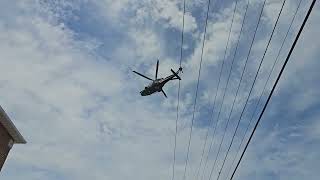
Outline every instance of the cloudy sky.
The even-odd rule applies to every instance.
[[[164,88],[168,95],[166,100],[161,93],[142,98],[139,93],[149,81],[133,74],[131,70],[136,70],[149,76],[154,77],[156,59],[160,59],[159,76],[163,77],[170,74],[170,68],[178,69],[179,65],[183,0],[177,0],[31,0],[1,0],[0,5],[0,104],[29,143],[14,146],[0,175],[0,179],[13,180],[85,180],[89,179],[106,180],[128,180],[171,179],[172,171],[178,82],[170,82]],[[283,180],[318,179],[318,170],[320,159],[320,106],[319,95],[320,41],[318,34],[320,27],[320,4],[317,3],[278,86],[237,173],[234,179],[279,179]],[[222,145],[211,179],[216,179],[228,146],[240,115],[283,0],[267,0],[266,4],[235,104],[228,127],[227,121],[236,92],[263,0],[251,0],[241,36],[224,102],[222,98],[245,11],[247,0],[239,0],[233,22],[229,45],[224,58],[228,35],[233,16],[234,0],[212,0],[211,5],[195,117],[186,176],[188,180],[200,179],[196,176],[210,119],[217,122],[220,107],[219,123],[215,124],[216,132],[206,169],[203,162],[199,172],[202,179],[208,179],[221,141]],[[178,124],[175,179],[181,180],[183,176],[195,94],[207,5],[207,0],[186,0],[185,41],[183,48],[181,92],[180,117]],[[226,179],[236,152],[285,35],[300,0],[287,0],[242,120],[236,137],[221,174],[221,179]],[[267,88],[268,92],[284,59],[312,0],[303,0],[300,7]],[[214,128],[209,129],[209,137],[205,151],[207,155]],[[221,82],[217,92],[219,73],[223,63]],[[215,107],[212,99],[218,91]],[[267,93],[261,99],[265,103]],[[222,142],[225,126],[227,131]],[[261,110],[262,101],[257,109]],[[213,119],[210,113],[213,107]]]

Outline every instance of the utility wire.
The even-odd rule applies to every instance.
[[[206,17],[204,32],[203,37],[203,41],[202,45],[200,61],[198,75],[196,90],[194,102],[193,111],[192,119],[191,123],[191,127],[189,137],[188,145],[187,154],[184,171],[183,178],[183,180],[185,180],[189,157],[190,147],[192,136],[193,126],[195,115],[197,100],[198,93],[200,80],[201,70],[202,66],[203,56],[204,49],[206,37],[207,28],[209,13],[211,0],[208,0],[207,10]]]
[[[236,166],[230,179],[231,180],[233,179],[234,175],[238,168],[241,161],[254,134],[257,128],[266,109],[269,102],[278,83],[287,64],[295,47],[307,21],[310,15],[315,4],[316,0],[313,0],[312,2],[305,18],[294,41],[290,50],[278,76],[274,84],[266,102],[260,115],[249,138],[244,149],[238,162]]]
[[[238,94],[242,80],[243,80],[243,76],[246,69],[247,64],[249,57],[250,56],[254,41],[256,37],[256,35],[260,22],[262,15],[266,2],[266,0],[264,0],[263,6],[262,6],[259,17],[258,22],[256,26],[249,50],[249,51],[247,55],[245,63],[240,79],[236,92],[235,97],[232,104],[231,110],[229,114],[229,117],[226,124],[223,135],[222,140],[221,140],[219,145],[217,154],[214,161],[213,166],[210,173],[209,180],[211,180],[212,175],[216,165],[217,159],[219,155],[221,148],[221,146],[225,136],[226,130],[230,121],[230,118],[233,111],[235,102],[238,96]]]
[[[184,34],[185,20],[186,4],[186,0],[183,0],[183,10],[182,25],[182,29],[181,38],[181,42],[180,57],[180,67],[181,67],[183,56],[183,52],[184,38]]]
[[[241,113],[240,117],[237,123],[235,131],[233,134],[231,142],[229,145],[227,152],[225,156],[221,167],[219,171],[219,173],[217,177],[217,180],[219,180],[221,173],[221,172],[223,168],[227,157],[233,143],[236,133],[237,133],[240,122],[242,119],[244,111],[245,111],[248,104],[248,102],[250,98],[252,91],[257,79],[259,73],[263,62],[265,58],[265,56],[267,52],[272,39],[279,20],[283,10],[283,8],[285,4],[286,0],[284,0],[278,15],[277,19],[275,23],[271,34],[265,50],[263,56],[261,60],[257,71],[255,75],[255,77],[248,95],[244,106]],[[230,116],[229,117],[230,119]]]
[[[236,1],[233,12],[232,20],[227,41],[227,42],[224,53],[224,58],[222,62],[221,71],[220,69],[218,84],[214,99],[211,113],[211,117],[213,116],[214,109],[219,88],[222,75],[222,72],[224,64],[225,61],[228,48],[231,34],[234,21],[235,14],[238,2],[238,0],[236,0]],[[212,121],[212,117],[211,119],[210,117],[209,127],[208,125],[206,135],[202,151],[200,162],[196,175],[196,178],[194,179],[198,179],[200,171],[200,169],[202,165],[204,155],[207,142],[208,136]],[[227,85],[229,81],[229,77],[227,83]],[[231,66],[232,66],[234,61],[233,61]],[[224,95],[223,96],[224,98]]]
[[[178,95],[177,100],[176,115],[175,130],[174,149],[173,158],[172,175],[172,180],[174,180],[175,176],[175,167],[176,155],[177,137],[178,127],[179,113],[180,99],[180,95],[181,83],[179,80],[178,87]],[[180,60],[179,65],[180,65],[179,69],[181,69],[183,56],[183,52],[184,36],[185,17],[186,2],[185,4],[185,1],[187,0],[183,0],[183,11],[182,24],[181,41],[180,58]]]
[[[250,126],[255,114],[258,109],[258,105],[259,105],[263,95],[264,94],[268,83],[275,67],[278,61],[284,45],[291,28],[296,16],[301,4],[302,0],[300,0],[298,5],[292,18],[288,29],[277,55],[275,60],[269,73],[268,77],[261,93],[255,107],[249,122],[244,134],[238,147],[236,152],[237,152],[232,161],[231,165],[227,174],[229,176],[232,167],[240,151],[241,146],[244,141],[244,139]]]
[[[242,20],[240,32],[238,37],[235,49],[233,56],[231,67],[229,71],[228,79],[227,80],[226,87],[227,89],[228,85],[230,77],[234,62],[236,54],[237,54],[238,49],[241,36],[243,31],[244,23],[246,18],[247,12],[249,5],[249,0],[247,2],[247,3],[245,11],[243,20]],[[215,135],[217,124],[218,126],[219,116],[218,114],[217,122],[213,132],[213,136],[211,140],[210,146],[208,152],[205,162],[204,168],[204,172],[203,172],[201,180],[202,179],[203,179],[206,169],[209,156],[209,155],[211,151]],[[223,97],[225,96],[225,90]],[[219,111],[220,112],[221,110],[221,106]],[[224,99],[224,97],[222,101],[223,103]],[[207,141],[207,138],[206,139]]]

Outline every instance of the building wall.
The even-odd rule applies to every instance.
[[[9,142],[11,141],[11,137],[10,136],[6,130],[0,122],[0,172],[2,168],[9,152],[10,151]]]

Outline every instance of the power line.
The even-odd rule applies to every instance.
[[[230,39],[232,29],[234,21],[235,14],[238,2],[238,0],[236,0],[236,1],[233,12],[232,20],[227,41],[227,42],[224,53],[224,58],[222,62],[222,65],[220,70],[218,84],[214,99],[211,113],[211,117],[213,116],[214,108],[216,102],[216,98],[218,93],[219,88],[222,75],[222,72],[224,64],[226,57],[227,52]],[[210,118],[210,122],[208,127],[207,130],[205,140],[202,151],[200,162],[197,172],[195,180],[196,178],[197,180],[200,172],[200,170],[203,160],[204,154],[208,136],[212,121],[212,118]],[[232,63],[231,67],[233,65],[233,61]],[[229,77],[228,80],[227,85],[229,81]]]
[[[230,179],[231,180],[233,179],[234,175],[238,168],[241,161],[254,134],[257,128],[266,109],[269,102],[278,83],[287,64],[295,47],[298,40],[310,15],[315,4],[316,0],[313,0],[312,2],[305,18],[294,41],[290,50],[278,76],[274,84],[266,102],[260,115],[249,138],[244,149],[238,162],[236,166]]]
[[[268,77],[261,93],[255,107],[249,122],[244,134],[238,147],[236,152],[237,152],[232,161],[231,165],[227,174],[228,175],[230,174],[231,170],[232,167],[235,161],[235,160],[239,153],[243,142],[249,128],[256,112],[258,108],[258,104],[259,105],[262,98],[262,95],[265,93],[266,87],[270,79],[272,73],[274,69],[276,64],[277,64],[279,57],[282,51],[283,47],[291,28],[296,16],[301,4],[302,0],[300,0],[298,5],[296,9],[292,19],[290,23],[289,27],[279,50],[276,58],[273,64],[270,72],[269,73]]]
[[[266,2],[266,0],[264,0],[263,6],[262,6],[259,17],[254,33],[249,50],[242,73],[240,79],[240,81],[237,88],[234,100],[233,101],[230,113],[229,112],[229,117],[226,124],[223,135],[222,140],[221,140],[219,145],[217,154],[214,161],[213,166],[210,173],[209,180],[211,180],[212,174],[215,168],[217,160],[218,157],[221,149],[221,146],[225,136],[226,130],[230,121],[231,114],[232,114],[235,102],[238,96],[238,94],[243,77],[244,73],[245,72],[248,60],[251,53],[252,48],[254,41],[256,37],[256,35],[260,22],[262,15]]]
[[[230,77],[234,62],[236,54],[237,54],[238,49],[241,35],[242,35],[244,23],[246,18],[247,12],[249,5],[249,0],[247,2],[247,3],[245,11],[243,20],[242,20],[240,32],[238,37],[235,49],[233,56],[231,67],[229,71],[228,79],[226,84],[226,88],[227,88],[229,81]],[[217,125],[218,125],[219,118],[219,114],[217,120],[216,125],[213,132],[213,136],[211,140],[210,146],[208,151],[208,155],[207,155],[204,167],[204,171],[201,179],[203,179],[207,165],[208,160],[210,152],[211,152],[212,147],[215,135]],[[220,112],[221,110],[221,106],[219,111]],[[224,93],[223,97],[226,95]],[[222,103],[224,101],[224,97],[223,99]],[[225,93],[227,91],[223,92]]]
[[[183,18],[182,23],[182,28],[181,39],[181,43],[180,58],[180,67],[181,67],[183,55],[183,51],[184,37],[184,33],[185,21],[185,17],[186,5],[185,0],[183,0],[183,15],[182,20]]]
[[[184,171],[183,180],[185,180],[186,176],[187,167],[188,163],[190,148],[191,141],[192,135],[193,126],[195,114],[196,109],[197,99],[199,87],[201,71],[202,66],[203,56],[204,49],[206,37],[207,28],[209,13],[211,0],[208,0],[207,10],[206,17],[204,32],[203,37],[203,41],[202,45],[200,61],[198,75],[196,90],[194,102],[193,111],[192,119],[191,123],[191,127],[189,137],[187,153],[186,161]]]
[[[174,180],[175,176],[175,167],[176,155],[177,137],[178,127],[179,113],[180,99],[180,95],[181,83],[179,80],[178,89],[177,105],[176,110],[176,120],[175,125],[176,125],[175,129],[174,150],[173,160],[172,175],[172,180]],[[181,67],[183,57],[183,53],[184,35],[185,17],[185,10],[186,5],[185,0],[183,0],[183,11],[182,24],[181,41],[180,57],[180,61],[179,63],[181,69]]]
[[[244,106],[241,113],[240,117],[237,123],[235,131],[232,137],[232,139],[227,151],[227,152],[225,156],[221,167],[219,173],[217,177],[217,180],[220,178],[221,172],[223,168],[227,157],[234,140],[236,133],[237,133],[240,122],[242,120],[243,114],[246,108],[252,92],[254,86],[261,68],[263,62],[266,54],[267,52],[276,28],[284,7],[286,0],[284,0],[280,10],[276,21],[271,34],[265,50],[263,56],[261,60],[257,71],[255,75],[255,77],[248,95]],[[230,116],[229,117],[230,119]]]

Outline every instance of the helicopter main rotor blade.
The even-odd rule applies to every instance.
[[[132,71],[135,73],[149,80],[153,81],[154,80],[142,74],[135,71]]]
[[[163,89],[161,90],[165,97],[167,98],[167,96]]]
[[[159,64],[159,60],[157,60],[156,70],[155,79],[157,79],[158,72]]]

